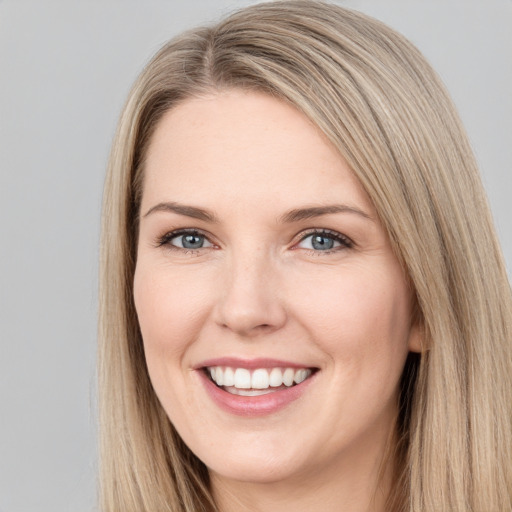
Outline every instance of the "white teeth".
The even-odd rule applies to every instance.
[[[289,387],[293,384],[295,371],[291,368],[288,368],[284,371],[283,376],[283,384]]]
[[[251,389],[251,375],[248,369],[241,368],[237,368],[234,373],[234,387],[241,389]],[[223,385],[219,384],[216,380],[217,385]]]
[[[251,380],[251,388],[256,389],[265,389],[269,387],[269,375],[266,369],[258,369],[253,372]]]
[[[234,372],[232,368],[228,367],[224,369],[223,381],[223,385],[226,386],[234,386],[235,381],[234,378]]]
[[[274,392],[270,389],[264,389],[266,390],[258,389],[238,389],[234,387],[231,387],[227,388],[223,388],[231,394],[233,394],[241,396],[260,396],[266,394],[268,394]]]
[[[298,384],[304,381],[311,374],[311,370],[301,369],[295,372],[294,379],[294,383]]]
[[[269,379],[269,383],[271,387],[278,387],[282,385],[282,373],[281,369],[277,368],[273,368],[270,373]]]
[[[214,379],[216,383],[220,386],[224,385],[223,373],[222,368],[218,367],[215,372],[215,377]]]
[[[249,392],[239,393],[235,390],[264,390],[273,391],[269,388],[278,388],[282,386],[290,387],[295,384],[299,384],[308,378],[312,373],[312,369],[302,368],[298,369],[290,368],[275,368],[269,369],[261,368],[251,371],[245,368],[236,368],[215,366],[207,368],[212,380],[219,386],[229,387],[234,394],[242,394],[245,396],[255,396],[262,393],[256,393]]]

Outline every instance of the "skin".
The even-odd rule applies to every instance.
[[[151,380],[157,395],[169,417],[188,446],[209,467],[213,491],[222,511],[382,511],[390,483],[391,465],[382,465],[394,428],[399,378],[408,352],[420,350],[418,328],[411,324],[412,294],[370,200],[342,157],[318,130],[296,109],[264,94],[231,90],[185,101],[164,115],[156,130],[148,150],[144,182],[134,296]],[[262,357],[286,360],[319,369],[301,397],[275,413],[256,417],[241,417],[222,410],[209,398],[194,367],[206,359],[229,356],[249,359]],[[292,209],[342,204],[353,209],[290,221],[281,218]],[[204,246],[193,252],[179,246],[183,239],[168,234],[187,227],[204,233]],[[312,246],[311,230],[329,230],[345,237],[328,252]],[[197,207],[215,214],[216,222],[191,216],[155,206],[167,201]]]

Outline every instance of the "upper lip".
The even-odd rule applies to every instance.
[[[253,359],[233,357],[220,357],[206,360],[194,366],[194,369],[201,369],[206,367],[225,366],[223,367],[244,368],[249,369],[268,368],[315,368],[313,366],[306,364],[270,358],[253,358]]]

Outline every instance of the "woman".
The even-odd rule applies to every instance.
[[[102,250],[100,353],[102,511],[301,510],[498,512],[512,509],[511,426],[511,292],[477,169],[461,124],[437,76],[416,49],[400,35],[364,15],[327,4],[308,1],[286,1],[250,6],[212,28],[195,29],[170,42],[153,58],[134,85],[119,124],[106,182]]]

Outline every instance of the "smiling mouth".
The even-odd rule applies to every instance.
[[[210,380],[218,387],[231,394],[243,396],[259,396],[290,388],[299,384],[311,377],[316,370],[315,368],[259,368],[252,370],[245,368],[239,368],[220,366],[209,366],[204,368],[205,373]]]

